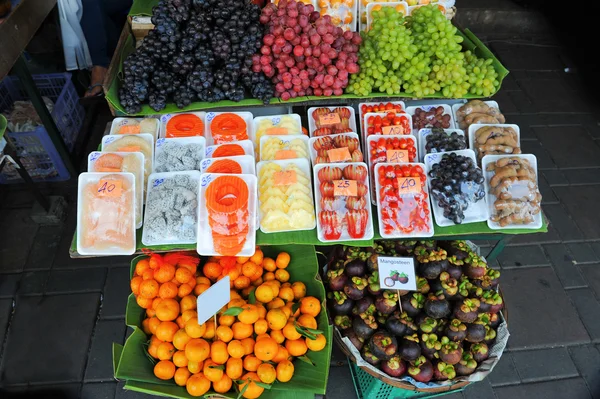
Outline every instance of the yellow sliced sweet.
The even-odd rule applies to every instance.
[[[264,212],[275,210],[280,210],[286,213],[289,211],[289,206],[282,198],[273,196],[264,201],[261,201],[260,209]]]
[[[290,196],[293,192],[297,191],[300,191],[310,196],[311,192],[311,191],[310,187],[305,186],[300,183],[296,183],[286,187],[285,191],[284,191],[286,195]]]
[[[315,218],[313,210],[298,209],[296,210],[291,210],[289,213],[289,219],[290,219],[289,223],[291,227],[299,229],[304,228],[309,228],[313,226],[315,221]]]

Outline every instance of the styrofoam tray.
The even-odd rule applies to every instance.
[[[371,14],[372,10],[376,5],[384,7],[391,7],[402,6],[404,11],[402,13],[404,17],[409,16],[409,6],[407,2],[403,1],[399,1],[395,2],[372,2],[367,4],[366,11],[367,20],[366,29],[369,31],[372,23],[372,16]]]
[[[418,131],[418,142],[419,144],[418,153],[420,156],[420,160],[422,163],[426,154],[427,156],[426,148],[427,138],[432,132],[432,128],[425,128]],[[466,147],[468,147],[464,149],[469,149],[469,141],[465,134],[464,130],[458,129],[443,129],[445,133],[449,136],[455,132],[459,135],[465,137],[465,142]]]
[[[364,114],[362,110],[362,106],[365,105],[369,106],[374,105],[385,104],[390,103],[396,105],[400,105],[403,111],[405,110],[406,106],[404,101],[390,101],[388,102],[371,102],[359,103],[358,106],[359,119],[361,136],[361,138],[363,133],[364,127]],[[412,124],[411,127],[412,129]]]
[[[227,177],[236,176],[244,180],[248,188],[248,231],[244,245],[242,249],[236,256],[252,256],[256,250],[255,246],[256,222],[257,183],[257,179],[255,175],[245,174],[220,174],[206,173],[201,175],[199,192],[200,194],[198,210],[199,217],[198,228],[198,237],[202,237],[197,243],[197,251],[200,255],[207,256],[218,256],[223,255],[215,251],[212,235],[213,230],[210,225],[208,220],[209,216],[206,205],[205,194],[210,184],[220,177]]]
[[[465,224],[477,222],[486,221],[488,217],[488,211],[485,198],[475,203],[471,203],[464,213],[465,218],[461,224]],[[477,164],[475,154],[472,150],[468,149],[466,150],[452,151],[448,152],[429,154],[425,155],[425,162],[430,189],[430,195],[431,193],[431,189],[432,179],[429,175],[432,165],[439,163],[443,155],[448,154],[455,153],[458,155],[469,157]],[[432,196],[431,201],[436,224],[441,227],[443,227],[455,225],[455,223],[443,216],[443,210],[438,205],[436,199]]]
[[[349,30],[355,32],[357,31],[359,17],[358,12],[358,4],[359,0],[354,0],[354,1],[351,7],[348,7],[342,3],[338,3],[344,7],[348,8],[353,17],[352,22],[346,24],[336,25],[345,30]],[[316,11],[320,12],[321,8],[316,1],[314,5]],[[333,17],[338,14],[325,14]]]
[[[479,158],[479,154],[475,144],[475,134],[478,129],[484,127],[512,127],[516,131],[517,137],[517,141],[520,149],[520,129],[518,125],[514,124],[471,124],[468,129],[469,143],[469,148],[473,150],[478,160]],[[508,155],[513,155],[511,154],[505,154]],[[480,161],[477,162],[480,164]]]
[[[179,115],[184,115],[189,114],[194,115],[200,118],[204,125],[204,129],[206,132],[206,121],[205,123],[206,112],[199,111],[201,112],[188,112],[172,113],[168,113],[160,116],[160,138],[166,138],[166,125],[169,120],[173,117]],[[189,137],[194,137],[193,135]]]
[[[487,222],[489,228],[494,230],[517,229],[538,229],[542,227],[543,223],[543,219],[541,210],[537,215],[534,216],[534,221],[529,224],[518,224],[501,227],[498,223],[491,220],[491,218],[494,213],[494,203],[497,198],[490,193],[490,179],[495,175],[490,171],[486,171],[488,164],[493,163],[502,158],[521,158],[529,161],[536,174],[536,184],[538,184],[538,191],[539,189],[539,184],[537,164],[537,158],[532,154],[510,154],[506,155],[487,155],[482,158],[482,169],[484,173],[485,181],[485,189],[489,215]]]
[[[250,138],[254,144],[257,151],[258,151],[260,144],[260,138],[264,135],[302,135],[302,127],[300,114],[286,114],[284,115],[262,116],[253,117],[253,125],[252,134]],[[269,130],[274,128],[276,129],[274,133],[269,132]],[[263,123],[269,127],[260,127]]]
[[[342,106],[338,107],[334,106],[324,106],[320,107],[313,107],[309,108],[307,112],[307,116],[309,124],[309,133],[310,137],[313,137],[313,133],[316,129],[316,124],[314,119],[312,115],[313,111],[319,108],[327,108],[331,111],[337,108],[346,108],[350,110],[351,114],[349,122],[349,127],[352,132],[357,132],[357,129],[355,117],[355,111],[353,107],[347,106]]]
[[[317,165],[316,160],[318,152],[314,147],[314,144],[319,138],[326,137],[334,138],[340,136],[345,136],[354,138],[358,140],[358,149],[362,152],[363,156],[363,163],[365,160],[365,156],[364,152],[361,147],[359,138],[357,133],[352,132],[350,133],[344,133],[336,134],[325,136],[314,137],[310,138],[308,143],[312,165]],[[351,160],[347,162],[352,162]]]
[[[235,162],[239,164],[241,168],[243,174],[255,174],[255,167],[254,158],[249,155],[242,155],[240,156],[223,157],[215,158],[210,158],[204,159],[201,163],[201,173],[213,173],[206,170],[212,165],[212,164],[220,160],[230,160]]]
[[[275,160],[278,155],[279,151],[293,150],[296,155],[288,159],[300,158],[304,158],[308,160],[310,156],[309,149],[309,138],[305,135],[302,134],[298,135],[263,135],[260,140],[260,161],[268,161]],[[277,145],[280,147],[272,155],[264,151],[266,147],[273,139],[272,145]],[[291,148],[292,145],[296,145],[300,147],[293,149]],[[299,151],[303,150],[304,154]],[[292,142],[296,143],[292,144]]]
[[[148,178],[147,197],[144,218],[144,223],[142,235],[142,243],[147,246],[152,245],[191,244],[196,243],[196,234],[198,218],[197,215],[198,187],[201,175],[199,171],[181,171],[177,172],[154,173]],[[184,199],[190,203],[186,205],[185,215],[179,218],[179,222],[175,225],[174,230],[181,230],[185,229],[188,238],[177,237],[168,230],[168,226],[161,226],[158,222],[158,239],[153,239],[149,237],[149,230],[154,228],[153,223],[153,219],[164,220],[167,215],[174,211],[181,211],[181,209],[176,209],[176,204],[179,204]],[[174,188],[172,185],[177,176],[187,176],[189,184],[185,187],[178,185]],[[171,190],[170,192],[164,191],[164,197],[160,198],[156,193],[157,190]],[[153,211],[155,206],[159,211]]]
[[[312,207],[312,214],[314,223],[309,226],[311,227],[292,229],[274,230],[270,230],[261,223],[260,226],[260,230],[265,233],[278,233],[292,231],[313,230],[316,226],[316,220],[313,197],[313,189],[311,179],[311,170],[309,161],[302,158],[292,159],[269,161],[262,161],[257,164],[257,175],[259,178],[259,186],[260,184],[259,193],[259,220],[262,221],[264,213],[260,207],[262,205],[261,196],[261,192],[265,185],[261,176],[261,170],[266,166],[270,164],[275,164],[285,168],[291,164],[296,165],[304,174],[307,181],[307,185],[308,191],[307,196],[310,200],[310,204]],[[293,206],[300,199],[294,199],[288,196],[287,201],[294,200],[290,203],[288,205]]]
[[[229,114],[233,113],[239,116],[243,119],[246,124],[246,131],[249,141],[253,136],[253,121],[254,115],[250,112],[242,111],[240,112],[210,112],[206,113],[205,120],[205,136],[207,140],[207,145],[211,145],[218,144],[213,139],[211,128],[212,122],[216,116],[223,114]]]
[[[148,147],[143,151],[134,151],[137,152],[142,152],[144,155],[145,182],[153,169],[154,163],[154,143],[153,136],[148,133],[144,133],[138,134],[131,135],[127,134],[111,135],[104,135],[101,142],[101,152],[119,152],[119,147],[117,146],[117,142],[122,140],[126,137],[131,136],[137,137],[143,139],[147,143]],[[135,152],[133,151],[124,151],[127,152]],[[144,182],[144,187],[147,185]],[[129,145],[124,147],[130,147]]]
[[[420,108],[428,112],[433,108],[436,108],[440,106],[444,107],[444,114],[450,115],[450,124],[449,129],[453,129],[457,127],[456,126],[453,113],[450,105],[446,104],[426,104],[428,105],[412,106],[408,106],[405,111],[412,116],[414,116],[417,108]],[[413,123],[413,130],[418,130],[414,125],[414,120]]]
[[[462,129],[459,124],[459,120],[457,114],[458,110],[469,101],[465,101],[461,103],[456,103],[452,105],[452,112],[456,127]],[[497,102],[492,100],[488,100],[490,101],[482,101],[486,104],[491,107],[497,108],[500,112],[501,112]]]
[[[367,121],[370,117],[375,116],[379,116],[383,117],[387,115],[387,112],[378,112],[376,113],[365,113],[362,118],[362,122],[363,126],[362,133],[361,137],[363,145],[366,147],[368,140],[369,135],[367,129],[368,131],[368,126]],[[412,116],[406,112],[402,112],[400,117],[408,119],[409,131],[403,134],[398,135],[408,135],[413,134],[412,120]],[[365,159],[368,161],[370,153],[366,151]],[[391,135],[384,135],[387,136],[393,136]]]
[[[134,170],[123,171],[122,167],[120,172],[127,173],[133,173],[135,178],[136,210],[135,208],[136,220],[136,229],[138,229],[142,226],[143,222],[144,182],[144,154],[140,152],[105,152],[93,151],[88,156],[88,172],[103,173],[110,173],[108,172],[96,171],[96,162],[102,155],[109,154],[119,155],[124,158],[127,157],[132,157],[137,159],[137,163],[133,169]]]
[[[170,144],[176,144],[178,147],[190,144],[197,148],[197,156],[196,167],[188,167],[181,165],[184,169],[181,170],[199,170],[198,166],[200,162],[204,157],[205,149],[205,138],[201,136],[192,136],[190,137],[166,138],[161,138],[157,140],[155,148],[155,160],[153,172],[166,172],[179,171],[175,170],[158,171],[159,168],[163,166],[160,162],[161,155],[164,151],[165,145]]]
[[[385,207],[382,205],[381,190],[381,186],[377,177],[378,172],[381,167],[392,166],[397,165],[393,163],[379,163],[375,165],[374,172],[374,177],[376,192],[377,215],[379,226],[379,232],[383,238],[400,238],[423,237],[430,237],[434,235],[434,231],[433,218],[431,212],[431,205],[428,193],[428,177],[425,178],[425,192],[428,196],[426,202],[426,206],[430,209],[427,209],[429,212],[428,222],[429,232],[425,233],[417,232],[419,233],[401,234],[386,234],[383,228],[382,217],[382,209]],[[413,166],[418,165],[422,167],[424,172],[427,171],[425,165],[421,163],[416,163],[408,163],[405,165]],[[411,195],[409,196],[403,196],[403,198],[415,198],[417,195]],[[402,211],[403,206],[401,205],[398,209]]]
[[[150,131],[142,131],[139,133],[148,133],[152,134],[155,141],[159,136],[160,130],[160,126],[158,118],[138,118],[122,117],[118,117],[113,119],[110,130],[110,135],[115,135],[120,134],[117,130],[122,126],[131,125],[129,124],[138,123],[146,119],[153,120],[154,122],[154,128]]]
[[[340,163],[320,164],[313,166],[314,178],[315,202],[317,221],[317,233],[319,241],[327,243],[328,242],[350,241],[363,240],[369,240],[373,238],[374,234],[372,215],[372,208],[370,204],[370,193],[368,173],[368,167],[366,163],[362,162],[358,162],[354,163]],[[318,174],[319,170],[328,167],[337,167],[343,170],[344,168],[353,166],[356,165],[364,166],[366,174],[364,183],[367,187],[366,194],[366,209],[368,213],[368,218],[364,236],[360,238],[352,238],[348,233],[347,228],[347,224],[345,220],[346,210],[343,202],[339,202],[336,207],[338,214],[343,212],[343,216],[341,217],[342,229],[342,233],[339,239],[335,240],[328,240],[324,238],[320,217],[321,207],[320,203],[321,199],[320,187],[321,181],[319,181]]]
[[[228,145],[232,144],[235,145],[239,145],[244,151],[246,155],[250,155],[254,158],[255,157],[254,150],[254,146],[250,140],[241,140],[243,141],[238,141],[234,143],[218,145],[207,146],[205,152],[205,158],[212,158],[215,151],[220,147],[224,145]]]
[[[100,255],[104,256],[117,255],[131,255],[135,252],[136,248],[135,209],[136,208],[135,191],[135,177],[133,173],[94,173],[88,172],[79,174],[78,183],[77,218],[77,252],[81,255]],[[99,228],[105,228],[103,234],[111,230],[117,230],[121,227],[128,227],[130,234],[127,235],[127,241],[123,247],[112,246],[107,248],[95,248],[93,245],[87,246],[83,238],[85,230],[83,227],[84,217],[83,213],[87,204],[85,197],[87,197],[85,190],[88,184],[99,184],[102,178],[116,175],[123,178],[129,185],[131,190],[121,191],[121,197],[125,199],[130,205],[127,209],[129,213],[126,218],[123,208],[112,200],[113,197],[106,197],[107,201],[102,201],[103,206],[92,215],[86,215],[93,218],[92,223]],[[113,213],[114,217],[110,226],[106,227],[105,226],[108,213]],[[102,197],[95,197],[94,202],[98,203]],[[104,223],[99,223],[99,218],[103,218]]]

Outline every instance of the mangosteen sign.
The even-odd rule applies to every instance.
[[[385,257],[379,256],[378,258],[379,282],[381,289],[394,290],[398,290],[417,291],[414,258],[410,257]]]

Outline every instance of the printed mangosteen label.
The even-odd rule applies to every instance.
[[[400,290],[417,291],[414,258],[410,257],[386,257],[378,256],[378,265],[380,284],[381,289],[394,290]]]

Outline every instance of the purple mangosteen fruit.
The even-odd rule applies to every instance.
[[[359,259],[354,259],[346,263],[345,268],[345,273],[350,277],[363,277],[366,273],[366,262]]]
[[[353,326],[352,325],[352,321],[349,316],[345,315],[338,315],[334,317],[334,325],[340,329],[340,330],[344,330],[348,329]]]
[[[362,338],[364,340],[368,339],[371,335],[375,333],[378,327],[378,325],[374,317],[375,316],[368,316],[364,317],[358,316],[354,316],[352,323],[352,327],[358,337]]]
[[[350,314],[354,305],[354,301],[348,298],[344,292],[340,291],[336,291],[328,293],[328,299],[329,307],[335,315],[346,315]]]
[[[388,332],[384,330],[380,330],[372,335],[369,341],[369,349],[378,359],[383,360],[387,360],[391,358],[397,352],[398,348],[398,343],[396,339],[393,335]]]
[[[484,341],[486,344],[491,345],[494,343],[497,336],[497,331],[488,325],[486,325],[485,328],[486,332],[485,336]]]
[[[413,334],[402,337],[399,343],[398,350],[398,354],[406,361],[412,361],[418,358],[421,354],[421,348],[419,343],[419,339],[417,334]]]
[[[489,313],[488,314],[490,322],[489,324],[491,328],[496,328],[500,325],[501,321],[501,320],[498,313],[493,313],[495,314]]]
[[[426,314],[421,314],[416,317],[415,322],[419,328],[422,333],[434,333],[438,330],[439,326],[438,320],[431,317]]]
[[[418,293],[411,293],[413,294],[408,294],[401,297],[401,307],[409,316],[414,317],[418,315],[421,311],[425,302],[425,295]]]
[[[397,308],[398,300],[398,296],[396,292],[392,291],[384,291],[382,295],[378,297],[375,302],[375,305],[378,311],[385,315],[388,315],[394,312]]]
[[[457,375],[461,376],[465,376],[469,375],[473,373],[477,367],[477,362],[473,358],[472,354],[470,352],[464,351],[461,358],[460,362],[455,365],[454,366]]]
[[[355,347],[359,352],[362,348],[364,344],[364,339],[360,338],[353,329],[348,329],[343,331],[343,335],[348,338]]]
[[[477,319],[478,311],[481,302],[477,299],[471,298],[467,298],[459,302],[456,302],[454,306],[454,317],[465,323],[473,323]]]
[[[485,361],[489,356],[489,350],[488,345],[482,342],[481,342],[471,345],[471,346],[469,350],[472,355],[474,360],[479,363]]]
[[[422,277],[417,276],[417,291],[422,294],[426,295],[430,291],[430,287],[429,282],[428,280]]]
[[[487,269],[487,265],[485,261],[478,255],[472,252],[464,261],[465,263],[463,267],[463,273],[467,276],[472,279],[482,279],[486,273]]]
[[[474,280],[473,283],[478,286],[484,289],[491,289],[495,288],[498,284],[500,275],[500,271],[490,268],[488,268],[484,276],[480,279]]]
[[[447,258],[448,262],[448,266],[446,270],[446,271],[450,276],[450,277],[455,279],[458,280],[462,277],[463,273],[462,267],[464,263],[462,260],[455,259],[457,258],[453,256]]]
[[[329,253],[328,259],[330,263],[334,262],[338,260],[345,260],[345,250],[344,246],[341,245],[337,245],[333,247]]]
[[[344,292],[347,296],[349,298],[353,300],[359,300],[363,298],[365,293],[366,288],[368,284],[366,278],[354,276],[348,281],[344,287]]]
[[[381,370],[385,373],[392,377],[398,378],[405,374],[407,369],[406,364],[397,354],[386,361],[381,363]]]
[[[436,241],[434,240],[419,240],[416,242],[416,246],[424,248],[429,251],[435,250],[438,246]]]
[[[448,317],[451,313],[451,309],[450,304],[442,293],[435,295],[430,292],[424,304],[423,308],[426,314],[431,317],[436,319],[440,319]]]
[[[440,241],[439,245],[447,251],[448,255],[454,257],[459,260],[462,260],[468,257],[469,254],[472,253],[472,250],[467,243],[463,240],[458,240],[454,241]]]
[[[381,361],[381,360],[374,355],[370,350],[369,345],[363,345],[361,352],[361,354],[364,360],[370,364],[378,368]]]
[[[438,352],[441,348],[441,343],[438,338],[437,334],[422,334],[420,343],[421,349],[421,354],[429,359],[434,359],[439,357]]]
[[[411,256],[417,243],[417,241],[409,241],[403,240],[405,241],[396,241],[395,246],[395,251],[397,256]]]
[[[327,282],[328,280],[329,288],[333,291],[339,291],[343,290],[344,286],[348,281],[348,276],[345,274],[343,268],[338,270],[328,270],[326,274]]]
[[[356,315],[367,312],[371,311],[371,315],[375,310],[374,303],[374,298],[370,296],[366,296],[355,302],[355,305],[352,310],[352,313]]]
[[[446,363],[454,365],[460,361],[463,351],[462,345],[459,343],[451,341],[449,338],[444,336],[440,341],[442,345],[440,350],[438,353],[441,360]]]
[[[442,272],[439,277],[440,287],[446,299],[451,300],[455,298],[458,294],[458,284],[459,286],[458,280],[450,276],[449,272]]]
[[[453,380],[456,376],[456,372],[454,366],[450,364],[446,363],[442,361],[437,361],[433,363],[434,369],[434,374],[433,379],[438,381]]]
[[[419,382],[426,383],[430,381],[433,377],[433,366],[431,362],[423,356],[421,356],[411,362],[408,368],[408,375],[414,379]]]
[[[430,280],[436,279],[447,267],[448,263],[446,259],[446,251],[442,249],[429,251],[421,247],[417,247],[415,251],[419,265],[419,275]]]
[[[466,338],[466,334],[467,326],[461,321],[457,319],[452,319],[447,326],[445,330],[445,334],[451,341],[456,342],[462,342]]]
[[[479,343],[484,341],[486,333],[485,325],[478,322],[474,322],[476,323],[467,324],[467,334],[465,340],[472,343]]]
[[[368,284],[369,284],[367,288],[368,291],[371,295],[376,296],[380,294],[382,290],[381,289],[379,282],[379,275],[378,271],[374,271],[369,275],[368,280]]]
[[[378,256],[380,255],[374,254],[369,257],[366,264],[367,268],[370,272],[378,271]]]
[[[402,337],[406,335],[411,335],[417,332],[417,327],[412,318],[408,316],[405,312],[399,313],[401,312],[396,311],[387,318],[385,325],[388,330],[393,334],[398,337]]]

